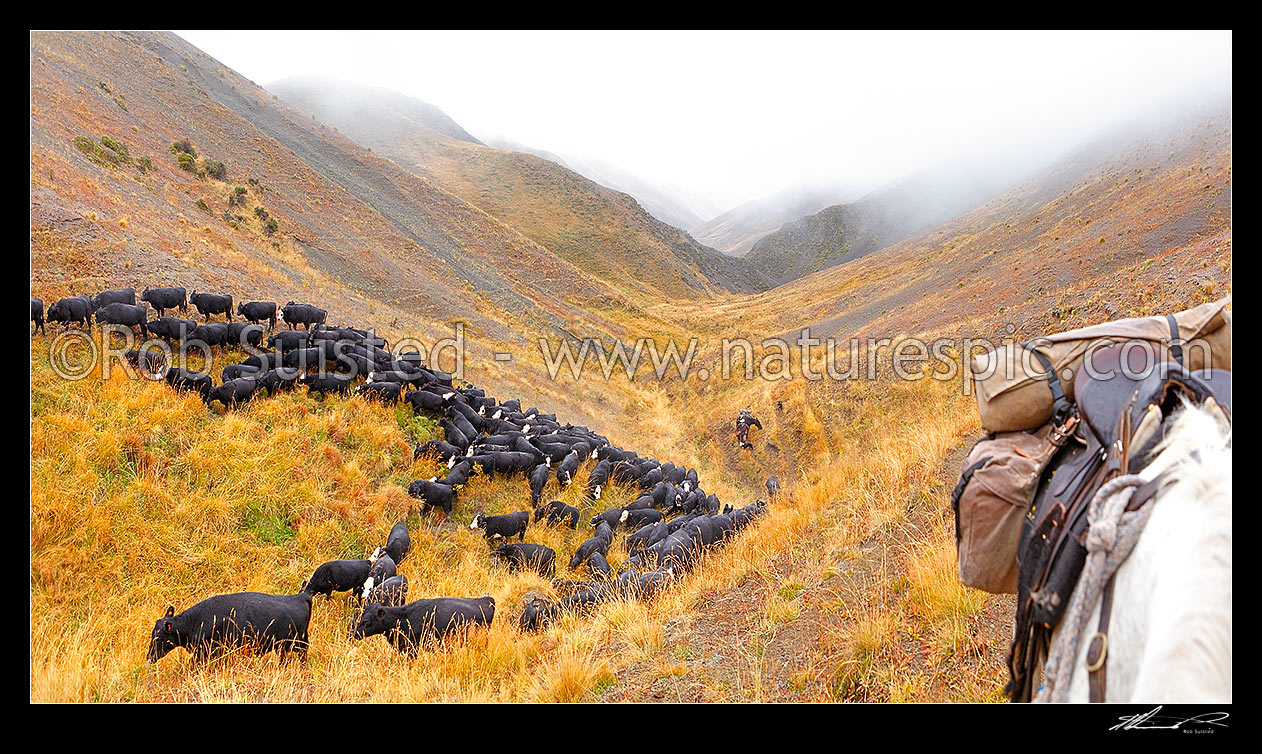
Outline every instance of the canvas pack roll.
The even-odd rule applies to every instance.
[[[1005,432],[1035,429],[1049,422],[1060,407],[1074,396],[1074,380],[1087,354],[1106,346],[1131,340],[1143,341],[1152,345],[1162,357],[1183,361],[1189,370],[1231,369],[1231,312],[1226,308],[1231,301],[1228,297],[1171,315],[1123,319],[1056,334],[1019,344],[1011,344],[979,354],[970,361],[971,375],[982,426],[989,432]]]

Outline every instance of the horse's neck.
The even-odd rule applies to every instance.
[[[1230,449],[1202,449],[1200,460],[1181,469],[1180,479],[1154,500],[1151,516],[1129,559],[1118,569],[1109,633],[1107,661],[1107,702],[1231,701],[1231,550],[1231,490]],[[1087,633],[1080,642],[1069,694],[1071,701],[1088,701],[1088,675],[1084,669],[1087,647],[1098,623],[1098,605],[1087,623]]]

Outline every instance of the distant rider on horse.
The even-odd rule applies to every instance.
[[[736,424],[737,438],[739,446],[744,449],[752,449],[753,445],[748,440],[748,434],[751,426],[756,426],[761,430],[762,426],[759,420],[753,416],[752,412],[746,409],[740,411]]]

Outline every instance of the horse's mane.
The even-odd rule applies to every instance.
[[[1173,414],[1171,428],[1156,447],[1154,460],[1143,472],[1143,477],[1152,478],[1167,470],[1170,483],[1189,480],[1207,475],[1222,476],[1223,451],[1229,451],[1231,447],[1231,428],[1218,411],[1200,406],[1180,397],[1183,405]],[[1226,463],[1230,465],[1230,452],[1226,456]]]

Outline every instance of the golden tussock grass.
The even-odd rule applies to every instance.
[[[35,352],[32,359],[32,645],[32,700],[368,701],[574,700],[595,698],[629,665],[648,660],[665,676],[679,675],[678,665],[664,657],[666,621],[693,612],[702,593],[731,589],[785,554],[804,567],[774,589],[762,614],[768,626],[799,619],[803,592],[837,576],[847,556],[824,558],[821,553],[844,553],[871,533],[903,518],[949,447],[973,427],[954,409],[962,400],[932,382],[852,386],[840,400],[840,415],[862,414],[874,401],[900,414],[922,417],[915,433],[904,432],[902,424],[841,421],[804,432],[815,439],[801,453],[828,454],[828,463],[805,466],[754,527],[722,548],[705,554],[699,566],[649,604],[631,601],[608,602],[589,616],[565,616],[539,633],[520,633],[516,624],[528,591],[558,597],[547,580],[532,574],[512,574],[491,562],[482,532],[467,529],[475,512],[500,513],[530,507],[526,480],[470,479],[451,519],[417,509],[403,489],[412,480],[446,473],[432,458],[411,459],[411,445],[429,438],[431,422],[356,398],[315,400],[301,391],[253,402],[232,412],[208,411],[198,398],[116,373],[107,380],[60,381]],[[367,556],[398,519],[408,522],[414,547],[399,571],[409,578],[410,598],[491,594],[498,604],[494,624],[449,639],[409,660],[378,637],[356,643],[348,637],[357,609],[345,595],[314,601],[308,665],[239,653],[197,668],[181,649],[151,666],[144,661],[150,630],[168,604],[180,610],[209,595],[234,591],[293,592],[323,560]],[[678,404],[650,387],[614,387],[654,431],[646,452],[699,468],[704,488],[739,506],[752,501],[766,469],[747,462],[731,477],[732,450],[725,442],[697,442],[677,420]],[[559,578],[588,578],[563,567],[596,512],[634,500],[638,491],[612,485],[598,502],[587,499],[581,482],[561,490],[553,479],[543,494],[580,507],[583,526],[577,531],[531,525],[527,539],[556,549]],[[885,657],[873,636],[900,624],[877,616],[864,623],[836,668],[880,667]],[[929,620],[938,620],[941,585],[953,573],[930,562],[913,575]],[[742,401],[738,383],[689,404],[701,416],[726,416],[725,406]],[[794,389],[785,403],[805,408],[820,399]],[[619,537],[608,558],[615,568],[626,556]],[[761,674],[759,659],[749,657],[750,675]]]

